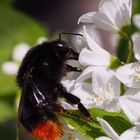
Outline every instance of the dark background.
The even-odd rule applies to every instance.
[[[63,31],[70,32],[76,29],[77,29],[78,25],[77,24],[78,18],[83,14],[96,9],[99,2],[99,0],[16,0],[14,5],[16,9],[17,9],[26,14],[36,19],[44,25],[49,28],[50,33],[54,33],[56,32]]]

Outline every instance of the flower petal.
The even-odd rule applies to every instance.
[[[135,124],[140,124],[140,114],[139,110],[140,106],[140,92],[138,95],[137,93],[134,97],[134,95],[130,96],[123,96],[120,98],[119,99],[120,108],[121,108],[126,115],[131,121],[132,122]]]
[[[114,71],[108,68],[104,67],[96,67],[93,69],[92,80],[93,78],[92,86],[94,91],[98,90],[99,89],[104,87],[105,89],[106,87],[106,92],[110,93],[110,96],[114,97],[115,96],[119,96],[120,94],[120,84],[119,80],[115,77],[115,75]]]
[[[83,81],[91,77],[92,77],[92,72],[94,67],[90,66],[91,67],[87,67],[77,79],[76,81],[76,85],[78,85],[78,83]]]
[[[82,49],[82,50],[79,56],[79,61],[81,65],[87,66],[91,65],[89,66],[109,66],[110,64],[110,55],[107,54],[102,52],[102,50],[100,53],[95,51],[90,51],[89,49],[86,48]]]
[[[93,94],[92,89],[92,85],[89,83],[84,82],[82,83],[74,89],[71,93],[76,96],[80,98],[82,104],[87,108],[93,107],[94,105],[94,99],[92,95]]]
[[[93,24],[98,28],[103,29],[108,31],[117,32],[124,26],[126,25],[130,25],[131,21],[131,14],[132,0],[101,0],[100,4],[99,5],[99,11],[97,12],[90,12],[86,14],[85,14],[80,17],[78,22],[88,23],[92,23]]]
[[[97,119],[99,122],[101,126],[107,134],[108,136],[114,140],[118,140],[119,138],[118,134],[114,131],[114,129],[108,124],[109,123],[104,120],[100,118],[97,118]]]
[[[90,26],[90,28],[88,28],[85,26],[82,28],[84,29],[84,33],[88,46],[91,51],[94,51],[98,53],[103,53],[101,52],[108,54],[110,54],[108,52],[103,49],[102,49],[100,45],[101,45],[101,42],[98,34],[94,31],[94,33],[93,33],[92,29],[93,30]],[[89,32],[91,32],[92,30],[92,33]]]
[[[118,68],[116,72],[116,77],[123,83],[127,86],[130,87],[135,88],[139,88],[140,86],[140,84],[139,75],[137,75],[137,71],[139,71],[140,64],[138,63],[132,63],[128,64]]]
[[[131,128],[126,131],[120,135],[119,140],[140,140],[140,126],[135,126]]]
[[[28,44],[24,43],[21,43],[19,44],[14,48],[12,57],[14,61],[21,62],[28,50],[29,50],[30,46]]]
[[[133,17],[133,23],[134,23],[136,27],[140,29],[140,14],[135,14]]]
[[[18,70],[18,66],[19,68],[18,64],[15,64],[17,63],[10,61],[8,61],[2,64],[2,69],[3,73],[7,74],[8,75],[16,75]]]
[[[116,97],[113,98],[108,100],[104,102],[103,107],[104,110],[111,112],[119,112],[120,110],[119,99]]]
[[[108,18],[113,25],[118,27],[121,28],[121,27],[126,25],[130,25],[131,21],[131,14],[132,4],[132,0],[101,0],[101,1],[99,5],[99,11],[100,13],[104,13]]]
[[[134,40],[134,53],[136,58],[140,63],[140,36],[136,36]]]
[[[133,88],[129,88],[125,93],[125,95],[133,95],[131,96],[138,95],[136,96],[140,95],[140,89],[135,88],[137,89]]]
[[[119,29],[111,24],[108,18],[107,16],[106,18],[106,15],[102,13],[94,12],[90,12],[88,13],[83,15],[79,18],[78,23],[82,22],[83,23],[90,23],[94,24],[95,27],[108,31],[115,32],[119,30]]]
[[[96,140],[113,140],[107,137],[103,136],[95,139]]]

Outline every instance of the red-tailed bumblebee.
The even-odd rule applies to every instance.
[[[76,52],[63,41],[58,39],[57,41],[45,42],[34,47],[29,50],[23,60],[19,69],[17,76],[17,82],[22,91],[22,93],[19,106],[18,121],[26,128],[29,133],[35,137],[40,140],[56,140],[63,135],[63,130],[61,125],[55,112],[61,112],[66,111],[60,104],[57,99],[64,98],[70,104],[79,106],[77,107],[85,117],[90,118],[90,114],[86,109],[81,103],[79,98],[67,92],[67,91],[60,82],[63,77],[69,71],[78,71],[76,67],[73,67],[67,64],[65,64],[66,60],[75,59],[73,60],[78,60],[79,54]]]

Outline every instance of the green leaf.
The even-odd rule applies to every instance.
[[[119,135],[125,131],[133,126],[126,116],[124,114],[116,112],[114,113],[105,111],[101,109],[97,108],[92,108],[94,109],[90,109],[90,112],[92,116],[98,117],[102,118],[108,122]]]
[[[71,125],[78,131],[83,135],[93,140],[94,139],[101,136],[105,136],[106,134],[101,127],[97,123],[97,122],[90,121],[83,118],[81,113],[79,111],[75,110],[70,110],[70,114],[74,114],[72,115],[64,114],[61,114],[64,119],[68,123]],[[96,117],[102,118],[108,122],[112,127],[119,135],[125,131],[133,126],[125,115],[121,113],[113,113],[105,111],[101,109],[95,108],[91,108],[93,109],[89,109],[89,111],[91,115],[93,118],[98,118]]]
[[[35,21],[28,17],[24,15],[9,7],[4,6],[0,5],[0,66],[5,62],[9,60],[11,60],[12,51],[13,49],[18,43],[25,42],[31,45],[31,46],[35,45],[37,38],[41,36],[45,36],[47,35],[45,29]],[[10,76],[4,75],[4,74],[1,69],[1,66],[0,69],[0,86],[1,84],[0,93],[0,97],[2,94],[2,96],[6,94],[13,94],[17,90],[16,81],[14,76]]]
[[[62,114],[64,120],[72,126],[83,135],[90,139],[90,140],[94,140],[96,138],[100,136],[106,136],[105,132],[104,132],[100,126],[94,123],[82,118],[79,116],[73,116],[69,114]],[[73,113],[71,112],[73,114],[75,114],[75,110]]]
[[[117,68],[122,65],[120,60],[115,56],[112,55],[110,60],[110,64],[109,68],[113,69]]]

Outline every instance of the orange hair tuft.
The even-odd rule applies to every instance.
[[[59,137],[63,135],[63,132],[62,127],[60,123],[55,121],[48,120],[43,122],[42,122],[38,124],[37,125],[31,132],[31,134],[35,137],[40,140],[58,140]]]

